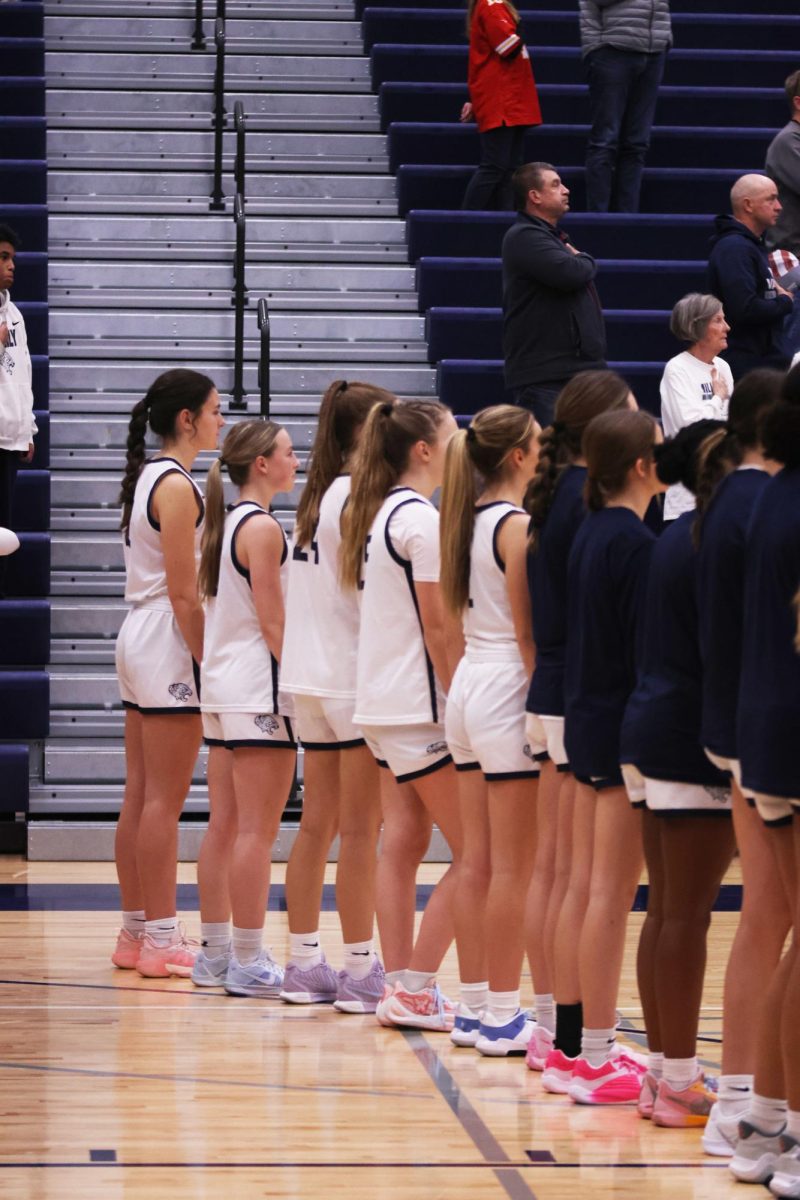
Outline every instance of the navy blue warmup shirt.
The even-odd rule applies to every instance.
[[[526,711],[540,715],[564,716],[564,673],[567,625],[567,568],[570,551],[576,533],[587,514],[583,495],[586,467],[572,465],[567,467],[557,484],[552,504],[539,535],[536,552],[528,555],[527,569],[536,656],[536,663],[527,698]]]
[[[641,637],[641,621],[650,556],[657,539],[631,509],[614,506],[588,515],[575,536],[568,567],[566,668],[565,673],[565,748],[573,773],[580,778],[613,778],[618,775],[620,763],[620,733],[625,707],[636,682],[637,637]]]
[[[643,775],[653,779],[709,786],[725,786],[727,776],[713,767],[703,750],[700,740],[702,691],[696,591],[697,560],[692,541],[693,512],[688,512],[671,522],[653,548],[645,598],[644,624],[636,686],[628,703],[622,728],[620,750],[622,763],[633,763]]]
[[[700,649],[703,666],[703,686],[701,744],[719,756],[738,760],[736,725],[744,619],[745,541],[754,506],[771,477],[762,469],[742,468],[731,473],[718,486],[703,519],[697,571]]]
[[[784,469],[766,484],[753,513],[746,544],[744,636],[737,729],[743,784],[756,792],[791,799],[800,799],[800,656],[793,645],[798,621],[793,601],[800,584],[800,468]]]

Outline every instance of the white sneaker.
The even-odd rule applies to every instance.
[[[741,1119],[738,1126],[738,1139],[728,1168],[735,1178],[742,1182],[753,1183],[765,1183],[774,1172],[776,1163],[781,1155],[781,1134],[772,1135],[764,1134],[748,1121]]]
[[[722,1117],[719,1112],[719,1102],[713,1105],[706,1125],[703,1131],[701,1141],[704,1152],[709,1155],[730,1158],[734,1153],[738,1138],[739,1116],[729,1117]]]
[[[769,1184],[770,1190],[774,1196],[785,1198],[800,1198],[800,1144],[792,1137],[784,1133],[780,1138],[780,1145],[781,1153],[774,1167],[774,1173]]]
[[[206,987],[220,987],[224,986],[231,955],[231,951],[225,951],[220,955],[213,957],[208,956],[204,950],[200,949],[195,960],[191,976],[192,981],[195,986]]]
[[[486,1013],[481,1020],[478,1036],[475,1045],[481,1055],[493,1057],[504,1057],[510,1055],[525,1055],[535,1023],[522,1010],[518,1010],[517,1014],[508,1022],[500,1026],[495,1025],[490,1014]]]

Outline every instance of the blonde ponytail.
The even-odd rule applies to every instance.
[[[455,615],[461,616],[469,598],[471,546],[475,522],[475,505],[477,492],[475,472],[469,455],[467,439],[469,431],[460,429],[450,440],[446,453],[444,479],[441,492],[440,515],[440,546],[441,552],[440,585],[445,606]]]

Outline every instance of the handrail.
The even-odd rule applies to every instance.
[[[243,205],[246,199],[245,190],[246,162],[245,147],[245,134],[246,128],[244,107],[242,101],[236,101],[234,108],[234,125],[236,140],[236,148],[234,166],[234,176],[236,193],[241,196]]]
[[[270,325],[268,304],[265,297],[258,300],[258,325],[260,336],[260,351],[258,367],[258,381],[260,393],[260,414],[265,419],[269,419],[271,399],[270,392]]]
[[[203,22],[203,0],[196,0],[195,9],[195,21],[192,40],[190,47],[193,50],[200,50],[204,51],[206,48],[206,43]]]
[[[246,221],[242,196],[237,193],[234,203],[234,220],[236,228],[236,245],[234,267],[234,292],[232,300],[235,307],[234,342],[234,375],[230,406],[231,410],[243,410],[247,408],[243,383],[244,335],[244,307],[247,301],[244,273],[245,269],[245,255]]]
[[[217,0],[216,13],[216,18],[225,21],[226,19],[226,0]]]
[[[213,211],[224,210],[224,195],[222,184],[223,129],[225,122],[224,92],[225,88],[225,23],[223,18],[218,16],[215,23],[216,64],[214,82],[215,105],[214,110],[214,176],[212,193],[209,208]]]

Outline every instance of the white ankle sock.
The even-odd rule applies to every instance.
[[[403,973],[402,985],[407,991],[415,993],[420,992],[435,982],[435,975],[428,972],[423,972],[406,969]]]
[[[783,1099],[764,1097],[754,1092],[750,1101],[745,1117],[761,1132],[767,1135],[776,1135],[784,1129],[787,1119],[787,1101]]]
[[[651,1052],[648,1053],[648,1071],[658,1080],[662,1079],[664,1072],[664,1056],[662,1052]]]
[[[178,929],[178,920],[176,916],[149,921],[145,921],[144,930],[149,939],[157,946],[164,947],[172,945],[177,941]]]
[[[232,931],[233,953],[235,959],[242,965],[250,963],[257,959],[262,949],[263,941],[263,927],[252,929],[238,928],[234,926]]]
[[[555,1035],[556,1021],[556,1014],[555,1001],[552,994],[534,995],[534,1002],[537,1024],[551,1033]]]
[[[581,1056],[592,1066],[599,1069],[609,1058],[616,1042],[616,1029],[613,1027],[609,1029],[582,1029],[581,1048]]]
[[[520,1006],[520,993],[519,989],[513,991],[501,992],[494,991],[490,989],[488,993],[487,1014],[498,1026],[506,1024],[512,1020],[519,1010]]]
[[[489,992],[488,981],[474,983],[460,983],[460,1006],[462,1010],[462,1015],[471,1015],[478,1018],[488,1005]]]
[[[717,1103],[719,1116],[726,1119],[739,1118],[746,1110],[752,1097],[753,1085],[753,1075],[721,1075],[719,1078],[718,1097]]]
[[[344,944],[344,969],[354,979],[363,979],[368,975],[372,967],[374,956],[374,939],[362,942]]]
[[[122,910],[122,925],[126,932],[134,936],[139,936],[143,935],[145,928],[145,914],[144,910],[136,910],[126,911]]]
[[[664,1058],[663,1077],[668,1086],[675,1091],[682,1091],[689,1087],[696,1078],[699,1072],[697,1058],[695,1056],[688,1058]]]
[[[792,1110],[788,1110],[786,1116],[786,1128],[785,1132],[796,1141],[800,1142],[800,1112]]]
[[[201,922],[201,944],[208,958],[215,958],[223,955],[230,950],[231,942],[231,929],[230,922],[211,923],[207,922]]]
[[[319,931],[308,933],[290,934],[290,962],[304,970],[309,969],[321,963],[323,957],[320,944],[320,936]]]
[[[405,976],[405,968],[390,972],[386,972],[385,978],[386,984],[392,986],[396,984],[402,984]]]

